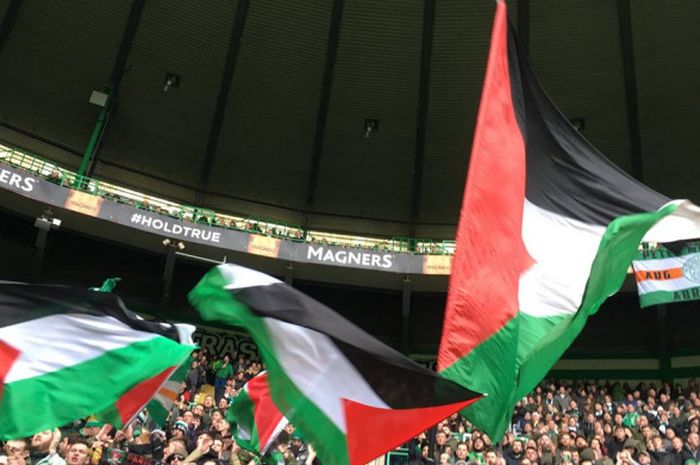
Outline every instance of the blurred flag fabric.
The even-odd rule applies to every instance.
[[[114,294],[70,287],[0,282],[0,419],[0,439],[15,439],[69,423],[76,419],[98,412],[117,424],[126,422],[140,410],[194,348],[191,338],[194,327],[145,320],[126,308],[121,300]]]
[[[151,418],[159,427],[164,428],[169,414],[177,400],[186,378],[188,372],[192,364],[192,357],[188,357],[172,374],[162,386],[157,390],[154,396],[148,403],[146,407]]]
[[[263,455],[268,452],[279,434],[289,422],[287,420],[274,403],[271,396],[267,373],[261,372],[245,384],[241,391],[233,400],[228,412],[227,419],[232,426],[233,435],[238,445],[258,455]]]
[[[212,269],[189,294],[190,301],[206,321],[217,321],[247,329],[256,342],[266,367],[271,398],[281,413],[299,429],[316,450],[319,460],[325,465],[362,465],[404,442],[453,413],[478,400],[481,396],[422,367],[358,328],[329,308],[272,277],[237,265],[227,264]]]

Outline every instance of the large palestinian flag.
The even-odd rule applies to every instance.
[[[149,400],[174,369],[186,358],[193,348],[190,337],[193,327],[146,321],[124,307],[120,299],[112,294],[60,286],[47,286],[0,282],[0,419],[0,439],[10,439],[29,436],[39,431],[57,427],[97,412],[110,412],[118,423],[127,421]]]
[[[262,372],[248,381],[233,401],[228,411],[227,420],[231,423],[234,438],[239,446],[256,454],[263,455],[269,450],[280,433],[288,423],[288,421],[274,403],[271,396],[267,373]]]
[[[362,465],[478,399],[479,395],[423,368],[361,330],[327,307],[289,286],[267,275],[229,263],[212,269],[190,293],[189,298],[205,320],[215,320],[247,329],[253,337],[265,362],[272,400],[285,417],[296,426],[315,448],[323,465]]]
[[[518,47],[513,31],[509,28],[505,3],[498,1],[485,79],[460,217],[438,364],[442,374],[489,396],[466,410],[467,417],[497,440],[503,434],[510,419],[513,405],[539,382],[583,328],[588,316],[596,312],[605,299],[620,289],[641,240],[664,242],[699,236],[700,210],[686,201],[672,201],[632,179],[600,154],[567,120],[549,100]]]

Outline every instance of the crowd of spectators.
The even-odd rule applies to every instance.
[[[388,465],[697,465],[700,461],[700,408],[699,387],[694,380],[684,385],[655,384],[583,383],[572,385],[544,382],[516,405],[509,430],[501,441],[495,442],[457,413],[399,448]],[[230,404],[247,382],[264,368],[260,363],[236,355],[211,360],[206,352],[195,352],[180,394],[164,424],[158,424],[145,410],[125,429],[117,429],[92,417],[55,430],[38,433],[32,437],[8,441],[3,444],[4,455],[0,454],[0,464],[15,465],[253,465],[261,461],[256,455],[240,448],[232,437],[232,426],[227,419]],[[312,448],[290,424],[275,442],[273,452],[275,465],[320,465]]]
[[[451,241],[413,240],[406,238],[374,239],[370,241],[359,241],[351,236],[341,236],[324,233],[311,233],[298,226],[281,225],[269,220],[254,218],[237,219],[219,214],[211,210],[192,207],[168,206],[155,204],[145,200],[136,200],[131,197],[121,195],[113,190],[103,188],[87,179],[82,189],[111,201],[130,205],[139,209],[193,223],[236,230],[276,238],[317,244],[351,248],[361,248],[387,252],[410,252],[418,254],[449,255],[455,251]],[[75,187],[75,175],[55,168],[44,178],[53,183],[67,187]]]
[[[463,417],[455,415],[437,425],[433,435],[423,433],[409,445],[410,465],[696,465],[700,459],[700,402],[698,385],[692,379],[686,386],[663,384],[659,386],[643,383],[633,386],[617,383],[609,384],[583,383],[572,386],[544,382],[516,405],[510,430],[500,442],[494,444],[487,435],[477,430]]]

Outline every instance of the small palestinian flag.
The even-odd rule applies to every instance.
[[[233,401],[229,409],[227,419],[231,423],[233,430],[233,435],[238,445],[258,455],[265,455],[288,422],[272,400],[266,372],[262,372],[245,384],[243,388]]]
[[[700,236],[700,209],[686,201],[672,201],[631,178],[605,158],[576,130],[547,97],[520,50],[508,21],[505,3],[498,0],[486,72],[457,235],[456,255],[453,260],[438,366],[443,375],[490,396],[465,411],[469,419],[496,440],[505,432],[516,401],[535,387],[580,332],[588,316],[596,312],[605,299],[619,290],[641,241],[663,242]]]
[[[479,395],[425,369],[361,330],[327,307],[289,286],[267,275],[229,263],[215,268],[206,275],[189,295],[190,301],[207,321],[215,320],[247,329],[253,337],[266,364],[271,398],[283,415],[294,424],[315,448],[323,465],[362,465],[382,454],[478,399]]]
[[[694,242],[677,248],[661,244],[650,247],[646,247],[638,253],[632,263],[636,279],[641,307],[670,303],[674,303],[700,299],[700,244]]]
[[[188,372],[192,364],[192,358],[188,357],[172,374],[162,386],[158,390],[153,398],[148,403],[146,407],[151,418],[161,428],[165,426],[169,414],[176,402],[185,381]]]
[[[192,352],[191,333],[194,327],[146,321],[124,307],[116,295],[69,287],[21,284],[1,282],[0,287],[0,387],[0,440],[29,436],[37,432],[63,425],[96,412],[110,412],[115,423],[125,423],[143,407],[173,371]]]

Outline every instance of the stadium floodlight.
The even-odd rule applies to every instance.
[[[89,103],[96,105],[100,107],[105,107],[110,96],[106,93],[94,90],[93,90],[91,94],[89,99]]]
[[[49,209],[44,212],[40,216],[36,218],[34,225],[37,228],[41,230],[48,231],[52,229],[58,229],[63,221],[54,217],[52,211]]]
[[[570,119],[570,122],[575,129],[580,132],[585,130],[585,119],[581,117],[579,118],[574,118]]]
[[[377,119],[369,119],[369,118],[364,120],[364,136],[365,138],[369,138],[372,134],[373,133],[378,131],[379,129],[379,120]]]
[[[165,76],[164,83],[163,92],[167,92],[171,89],[178,88],[180,84],[181,80],[181,76],[175,73],[167,72]]]
[[[186,245],[181,241],[176,242],[173,240],[169,238],[164,238],[162,241],[163,246],[172,248],[173,249],[177,249],[181,251],[185,249]]]

